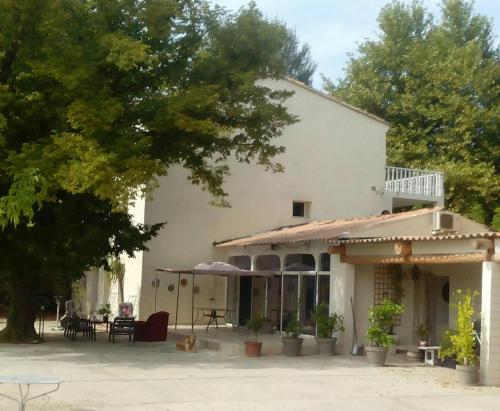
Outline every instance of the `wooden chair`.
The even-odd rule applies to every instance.
[[[135,343],[134,320],[134,318],[120,317],[115,317],[113,321],[110,325],[108,341],[115,343],[115,335],[128,335],[129,339],[129,342],[132,341]]]

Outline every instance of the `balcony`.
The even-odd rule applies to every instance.
[[[433,204],[439,206],[444,205],[444,177],[443,173],[437,172],[386,166],[385,171],[385,192],[393,195],[393,207],[401,207],[410,206],[416,204]]]

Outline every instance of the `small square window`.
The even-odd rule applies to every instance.
[[[309,204],[306,202],[294,201],[293,204],[293,216],[296,217],[308,217],[309,211]]]

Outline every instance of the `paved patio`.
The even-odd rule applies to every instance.
[[[336,356],[327,358],[314,355],[292,358],[276,355],[257,358],[246,358],[203,349],[196,353],[177,352],[173,341],[162,343],[130,343],[124,338],[114,344],[108,344],[104,334],[98,335],[98,341],[94,343],[81,337],[75,342],[65,340],[61,335],[48,332],[45,343],[36,345],[0,345],[1,374],[47,374],[61,377],[64,381],[59,392],[51,395],[45,410],[66,410],[79,411],[102,410],[258,410],[333,410],[446,410],[500,409],[500,389],[488,387],[463,388],[456,383],[453,369],[423,367],[420,363],[408,362],[404,356],[390,357],[391,366],[381,369],[368,367],[365,358]],[[16,404],[0,399],[0,410],[16,410]],[[28,406],[29,410],[40,410],[44,404],[42,400],[36,400]],[[0,384],[0,389],[3,393],[12,388]]]

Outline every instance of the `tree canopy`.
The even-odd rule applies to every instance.
[[[500,79],[499,52],[494,46],[491,21],[486,17],[475,13],[472,2],[461,0],[443,0],[441,10],[441,17],[437,22],[418,0],[411,3],[394,1],[383,8],[378,18],[379,31],[378,38],[361,43],[357,53],[350,58],[344,78],[336,82],[326,80],[325,89],[354,105],[367,110],[386,119],[391,125],[388,135],[388,159],[391,165],[441,170],[446,175],[446,201],[448,208],[471,216],[483,222],[491,223],[499,204],[500,186],[500,124],[499,119]]]
[[[125,209],[140,195],[147,195],[155,187],[155,177],[166,174],[172,165],[179,164],[190,170],[190,181],[208,190],[220,204],[226,201],[221,185],[228,170],[225,160],[231,155],[243,162],[254,161],[269,169],[282,170],[281,165],[273,162],[273,157],[285,148],[273,146],[273,139],[281,134],[281,129],[297,120],[287,112],[284,103],[291,92],[269,89],[258,81],[265,78],[280,79],[291,73],[302,75],[312,69],[308,49],[300,46],[294,33],[281,22],[266,20],[253,3],[235,13],[230,13],[203,0],[7,0],[0,3],[0,278],[8,288],[11,306],[6,329],[1,332],[0,339],[24,341],[33,339],[37,289],[44,283],[66,283],[79,277],[92,266],[107,265],[107,256],[147,249],[146,242],[158,233],[161,225],[145,226],[134,224]]]
[[[270,169],[282,169],[271,160],[284,147],[275,147],[271,142],[285,126],[295,121],[283,104],[289,93],[264,87],[256,81],[263,78],[282,78],[291,71],[299,76],[312,69],[307,48],[300,48],[294,33],[278,22],[266,20],[253,3],[236,13],[230,13],[203,0],[132,0],[111,2],[103,0],[22,0],[0,2],[0,174],[0,224],[17,223],[27,217],[33,217],[34,209],[57,199],[56,191],[77,194],[90,193],[124,210],[142,189],[148,193],[154,185],[156,176],[165,174],[172,164],[181,164],[191,171],[191,182],[202,186],[223,202],[225,194],[220,186],[228,170],[224,160],[233,154],[241,161],[253,160]]]

